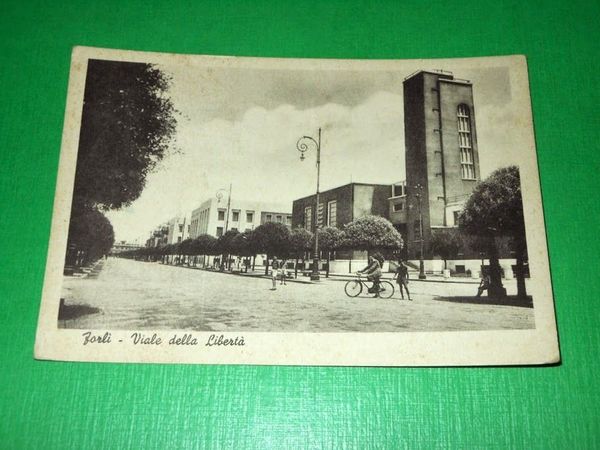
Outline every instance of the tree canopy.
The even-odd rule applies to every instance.
[[[256,243],[258,251],[271,256],[278,256],[283,257],[288,256],[290,247],[290,231],[286,226],[280,223],[268,222],[257,227],[254,231],[254,240]]]
[[[525,231],[519,170],[516,165],[496,170],[485,180],[478,185],[468,200],[459,218],[459,225],[461,229],[472,235],[481,236],[511,236],[516,238],[525,236]]]
[[[69,251],[67,255],[67,264],[85,264],[92,262],[109,253],[114,243],[114,234],[112,225],[106,217],[100,212],[93,208],[82,208],[73,210],[70,220],[68,239],[68,245]]]
[[[327,251],[332,251],[337,249],[343,245],[345,236],[343,232],[338,228],[330,226],[326,226],[318,230],[318,235],[319,245],[320,249]]]
[[[239,230],[229,230],[218,238],[216,242],[216,246],[215,251],[222,254],[227,254],[231,252],[233,248],[233,243],[240,234]]]
[[[105,248],[108,242],[115,241],[112,227],[101,211],[120,208],[126,206],[139,197],[144,187],[147,175],[163,157],[173,138],[176,126],[175,111],[171,100],[165,95],[169,85],[169,79],[161,70],[149,64],[99,60],[88,60],[75,178],[68,246],[71,250],[66,259],[72,259],[72,255],[82,250],[91,255]],[[85,229],[95,229],[94,233],[87,233]]]
[[[140,195],[144,186],[146,176],[163,157],[174,135],[176,123],[175,112],[172,102],[165,94],[169,85],[169,80],[163,72],[149,64],[99,60],[89,60],[87,71],[75,181],[74,201],[105,209],[117,209],[128,205]]]
[[[359,218],[347,224],[344,228],[344,241],[343,246],[349,248],[357,250],[364,250],[385,249],[394,250],[402,248],[403,244],[402,238],[400,234],[387,219],[379,216],[369,215]]]
[[[457,256],[463,244],[463,242],[459,234],[454,231],[446,230],[436,230],[432,235],[431,246],[433,253],[440,256],[444,261],[446,269],[446,261]]]
[[[215,251],[217,239],[210,235],[206,234],[202,234],[194,239],[192,243],[192,254],[196,255],[200,254],[211,255],[219,252]]]
[[[253,232],[250,230],[245,230],[244,232],[238,233],[230,243],[231,247],[230,251],[234,254],[241,256],[254,256],[257,252],[255,242],[253,238]]]
[[[290,256],[293,256],[297,258],[301,258],[306,252],[310,252],[312,246],[313,238],[313,234],[309,231],[304,228],[299,227],[292,230],[290,236]]]

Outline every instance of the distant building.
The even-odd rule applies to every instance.
[[[137,243],[130,243],[126,241],[122,240],[114,243],[112,248],[111,250],[111,254],[118,254],[127,251],[139,249],[143,246]]]
[[[167,224],[168,227],[167,244],[175,244],[183,241],[189,238],[190,236],[191,225],[190,214],[178,216],[170,220]]]
[[[291,227],[292,221],[292,215],[285,207],[256,202],[237,201],[233,198],[228,212],[226,201],[215,199],[207,200],[191,213],[189,237],[195,238],[203,234],[207,234],[218,237],[224,234],[225,230],[236,230],[242,232],[246,230],[251,230],[262,224],[269,222],[276,222]]]
[[[145,246],[148,247],[157,247],[167,245],[168,239],[169,228],[168,224],[162,224],[155,228],[155,229],[147,240]]]

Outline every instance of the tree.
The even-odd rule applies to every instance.
[[[490,295],[503,296],[505,292],[501,280],[501,270],[499,265],[496,238],[504,236],[510,237],[514,245],[516,256],[516,272],[518,296],[525,297],[526,293],[524,274],[524,261],[527,257],[525,231],[519,169],[516,165],[496,170],[485,180],[478,185],[465,205],[459,219],[459,227],[465,232],[479,237],[487,241],[490,260],[490,274],[491,280]]]
[[[187,261],[186,262],[189,267],[190,263],[190,259],[189,256],[192,255],[192,244],[193,240],[189,238],[180,242],[178,248],[179,246],[179,254],[184,255]]]
[[[232,253],[237,255],[241,257],[251,257],[255,258],[256,254],[256,250],[253,239],[253,231],[249,230],[246,230],[234,237],[231,243],[231,249]]]
[[[72,206],[72,217],[82,217],[94,210],[101,211],[120,208],[128,205],[140,195],[144,187],[146,176],[163,157],[173,138],[176,125],[175,110],[171,101],[165,94],[169,86],[169,80],[162,71],[149,64],[99,60],[88,60]],[[79,234],[77,230],[69,231],[68,246],[71,252],[88,251],[83,249],[103,245],[73,239]],[[77,219],[71,221],[72,226],[77,227]],[[100,237],[90,235],[92,242]]]
[[[222,255],[221,268],[224,269],[225,267],[225,263],[227,260],[227,267],[230,268],[230,255],[232,252],[233,246],[232,244],[234,240],[240,233],[236,230],[229,230],[218,238],[216,244],[216,251]]]
[[[331,257],[331,253],[342,246],[344,242],[345,236],[343,232],[339,229],[335,227],[328,226],[318,229],[319,248],[327,253],[327,262],[326,279],[329,275],[329,269]]]
[[[309,231],[303,228],[298,227],[292,230],[290,234],[290,256],[295,257],[295,276],[297,279],[298,271],[298,263],[299,259],[304,260],[305,254],[310,251],[313,245],[313,234]]]
[[[68,241],[68,248],[66,260],[66,264],[78,266],[90,264],[109,253],[114,243],[114,233],[113,228],[109,220],[100,212],[94,208],[84,208],[72,211],[69,228]]]
[[[267,261],[265,267],[265,275],[268,275],[269,261],[269,257],[276,256],[285,257],[289,256],[290,248],[290,231],[286,226],[280,223],[268,222],[257,227],[254,231],[254,241],[256,244],[258,251],[267,254]]]
[[[217,238],[207,234],[204,234],[199,236],[194,239],[191,246],[191,250],[192,254],[197,255],[211,255],[216,254],[215,250]]]
[[[75,181],[74,196],[81,202],[104,209],[117,209],[128,205],[140,195],[143,189],[146,176],[163,157],[174,135],[176,125],[175,110],[170,98],[166,96],[170,81],[162,71],[149,64],[99,60],[88,60]]]
[[[459,235],[455,232],[447,230],[437,230],[432,234],[431,246],[433,253],[440,256],[444,261],[444,269],[447,269],[447,260],[456,257],[463,245],[462,240]]]
[[[370,252],[374,250],[400,250],[404,244],[400,234],[387,219],[379,216],[368,215],[359,218],[347,224],[344,228],[344,239],[343,246],[355,250],[365,250]]]

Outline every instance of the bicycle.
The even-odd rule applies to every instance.
[[[348,281],[345,285],[344,289],[346,294],[350,297],[357,297],[362,293],[363,289],[367,289],[371,293],[375,293],[370,291],[370,289],[360,274],[357,274],[357,278],[353,280]],[[394,293],[394,286],[391,282],[384,280],[380,279],[379,284],[379,296],[386,299],[392,297]]]

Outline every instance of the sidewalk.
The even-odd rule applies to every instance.
[[[175,265],[158,263],[159,264],[172,267],[176,267],[203,271],[217,274],[228,275],[234,275],[253,278],[261,278],[265,279],[270,280],[272,279],[271,275],[264,275],[264,266],[259,270],[244,272],[236,270],[231,271],[227,270],[223,271],[200,267],[196,266],[179,265]],[[303,284],[313,284],[317,283],[308,279],[301,279],[301,274],[299,273],[299,278],[293,278],[287,277],[286,282],[298,283]]]
[[[409,281],[412,282],[446,283],[471,284],[479,285],[480,280],[467,277],[457,277],[445,278],[441,275],[433,274],[427,274],[427,278],[422,280],[418,278],[418,273],[409,272],[410,276]],[[345,281],[356,278],[356,274],[348,274],[330,273],[328,278],[338,281]],[[385,272],[381,278],[383,280],[394,281],[394,274]],[[326,275],[322,272],[322,278]]]
[[[319,272],[321,277],[319,281],[312,281],[309,277],[302,275],[301,271],[298,272],[298,278],[293,278],[293,270],[287,270],[292,273],[292,277],[285,278],[287,282],[306,284],[317,284],[320,282],[328,280],[333,281],[348,281],[356,278],[356,274],[336,273],[330,273],[327,279],[324,271]],[[477,285],[481,282],[479,280],[466,277],[457,277],[445,278],[441,275],[433,274],[428,274],[425,280],[418,279],[418,273],[411,273],[410,282],[443,283],[449,283]],[[178,265],[164,264],[162,265],[205,271],[219,274],[234,275],[238,275],[246,277],[271,279],[271,275],[264,275],[264,267],[247,272],[242,272],[237,270],[229,271],[222,271],[206,268],[183,265]],[[385,273],[381,279],[394,282],[394,274],[390,273]]]

